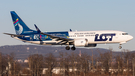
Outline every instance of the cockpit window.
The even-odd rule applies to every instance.
[[[128,35],[128,33],[122,33],[122,35]]]

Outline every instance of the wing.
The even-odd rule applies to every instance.
[[[12,37],[23,37],[23,35],[19,35],[7,33],[3,33],[3,34],[10,35]]]
[[[35,27],[38,33],[49,36],[52,40],[58,41],[59,44],[66,44],[67,43],[75,41],[74,40],[74,39],[62,37],[55,36],[41,32],[37,26],[35,24]]]

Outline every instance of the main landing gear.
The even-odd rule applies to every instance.
[[[68,46],[65,47],[66,50],[70,50],[70,47]]]
[[[76,49],[74,45],[72,48],[71,46],[71,50],[75,51],[74,50]],[[70,50],[70,47],[68,46],[65,47],[66,50]]]

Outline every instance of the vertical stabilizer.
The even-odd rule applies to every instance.
[[[17,35],[29,34],[34,32],[34,30],[31,30],[22,20],[16,13],[15,11],[11,11],[11,15],[15,29]]]

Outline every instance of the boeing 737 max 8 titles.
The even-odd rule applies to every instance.
[[[33,30],[28,27],[17,14],[13,11],[11,11],[11,15],[13,22],[13,24],[15,28],[16,34],[3,33],[9,35],[14,38],[22,41],[25,42],[37,44],[44,45],[66,45],[66,50],[70,50],[70,46],[68,45],[72,45],[71,49],[73,50],[77,49],[74,47],[96,47],[98,43],[99,44],[115,43],[119,43],[120,44],[119,48],[122,49],[121,44],[125,43],[130,40],[134,38],[130,35],[128,35],[128,33],[120,31],[108,31],[110,30],[104,31],[73,31],[69,30],[71,31],[55,32],[44,32],[40,31],[40,29],[35,25],[36,30]]]

